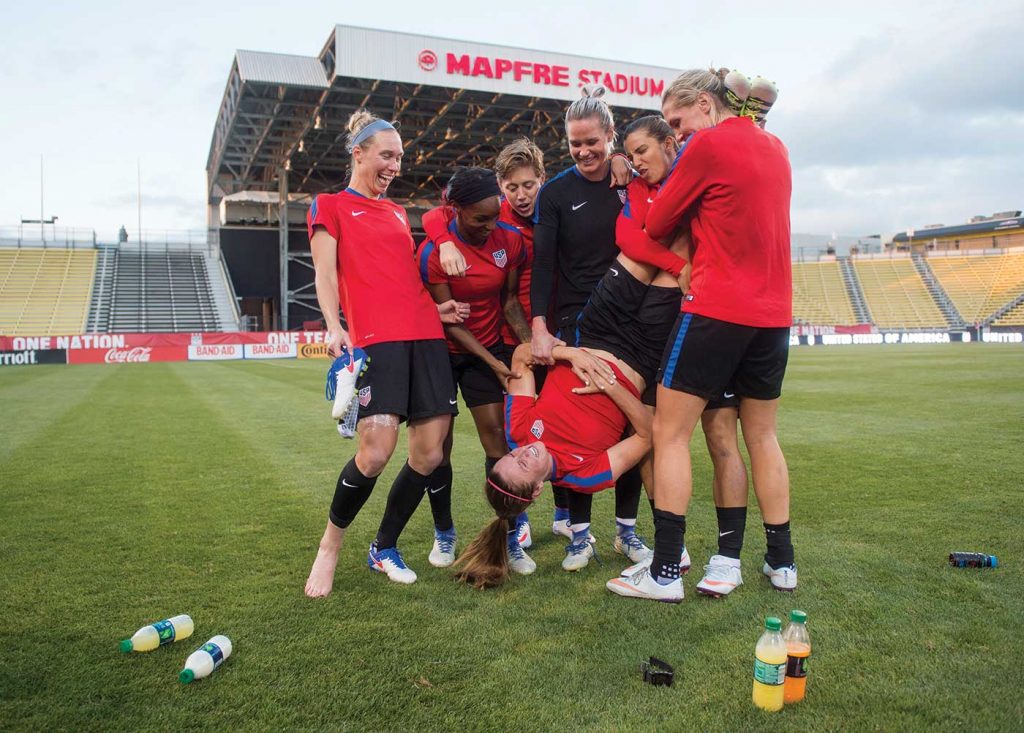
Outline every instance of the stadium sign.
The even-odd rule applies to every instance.
[[[46,349],[42,350],[30,349],[29,350],[7,351],[0,351],[0,366],[13,366],[43,364],[65,364],[67,360],[66,351],[62,349]]]
[[[472,42],[338,25],[335,34],[336,76],[375,79],[571,101],[580,97],[580,88],[588,84],[601,84],[608,90],[607,99],[611,105],[659,110],[662,93],[679,71],[666,68]]]

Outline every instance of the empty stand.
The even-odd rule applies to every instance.
[[[82,333],[85,327],[92,290],[96,260],[96,250],[25,248],[0,249],[0,333],[7,335],[64,335]]]
[[[929,257],[928,264],[968,324],[983,323],[1005,306],[1024,293],[1024,251],[1004,254],[964,255],[955,256]]]
[[[152,252],[121,249],[113,260],[110,278],[112,284],[108,311],[104,320],[103,304],[97,304],[96,319],[97,330],[115,332],[141,332],[218,331],[222,328],[212,296],[210,279],[206,268],[206,259],[202,253],[179,251]]]
[[[843,278],[839,263],[835,261],[794,263],[792,272],[793,286],[793,318],[795,323],[818,325],[852,325],[858,323]]]
[[[883,329],[910,328],[945,328],[948,324],[925,285],[909,256],[897,256],[877,259],[853,258],[853,265],[875,325]]]

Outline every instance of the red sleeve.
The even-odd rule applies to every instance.
[[[316,196],[307,214],[307,225],[308,235],[311,241],[317,226],[322,226],[337,241],[341,241],[341,234],[336,215],[336,207],[332,198],[327,196]]]
[[[685,259],[668,250],[664,245],[650,238],[643,228],[647,204],[647,192],[631,185],[627,191],[627,201],[619,215],[616,225],[616,242],[623,253],[635,261],[655,266],[677,277],[687,263]],[[642,202],[637,199],[643,197]]]
[[[534,437],[530,431],[532,420],[531,412],[536,403],[536,398],[531,396],[506,394],[504,408],[504,425],[507,444],[510,450],[517,448],[522,444],[533,442]]]
[[[440,206],[432,209],[423,214],[421,223],[427,238],[436,243],[453,240],[448,228],[454,213],[450,207],[444,206]]]
[[[704,131],[697,131],[682,147],[670,172],[648,212],[645,224],[648,236],[656,240],[669,236],[680,222],[683,216],[705,190],[708,184],[708,176],[711,170],[711,147],[706,141],[708,134]]]
[[[615,485],[613,478],[608,452],[606,451],[590,458],[585,462],[579,465],[573,471],[562,476],[553,482],[554,483],[580,493],[595,493]]]

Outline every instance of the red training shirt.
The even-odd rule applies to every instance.
[[[657,194],[659,186],[652,186],[638,175],[629,185],[626,190],[627,197],[616,223],[616,242],[624,255],[635,261],[655,266],[678,278],[687,261],[672,252],[664,245],[650,238],[644,229],[647,213]]]
[[[503,291],[509,270],[520,266],[526,254],[522,236],[516,229],[499,220],[496,227],[483,245],[477,246],[465,242],[459,235],[453,218],[448,226],[447,237],[453,242],[465,259],[467,268],[465,277],[449,278],[441,268],[439,251],[433,239],[427,238],[419,245],[418,254],[420,273],[423,283],[447,284],[455,301],[469,303],[470,313],[462,325],[485,347],[493,346],[500,341],[505,322],[503,310]],[[445,215],[435,209],[424,215],[424,221],[431,217],[430,228],[435,231],[437,218]],[[466,353],[465,349],[448,337],[448,348],[450,353]]]
[[[436,306],[420,280],[414,256],[414,245],[406,215],[402,207],[387,199],[370,199],[350,188],[335,194],[317,195],[307,215],[307,229],[311,240],[316,227],[321,226],[337,241],[337,267],[340,302],[354,346],[364,347],[374,343],[442,338],[444,334]]]
[[[791,169],[786,148],[778,138],[760,128],[747,118],[728,118],[717,125],[694,133],[681,149],[671,171],[649,209],[646,224],[647,233],[656,240],[668,236],[692,208],[691,234],[695,249],[690,289],[681,310],[733,323],[757,327],[789,327],[792,323],[792,286],[790,240]]]
[[[523,263],[519,269],[519,290],[518,297],[528,323],[531,314],[530,301],[530,291],[533,256],[533,222],[520,216],[511,205],[506,198],[502,197],[501,202],[499,220],[513,227],[522,235],[525,252]],[[448,228],[454,216],[454,212],[449,206],[434,208],[423,215],[422,224],[427,237],[436,243],[451,241],[455,238],[449,233]],[[507,324],[503,328],[503,337],[505,344],[517,345],[521,342]]]
[[[620,441],[627,424],[625,415],[606,394],[576,395],[571,390],[582,384],[566,362],[559,362],[549,369],[540,397],[505,395],[505,423],[506,439],[510,449],[537,441],[543,441],[554,461],[551,483],[585,493],[592,493],[614,486],[608,450]],[[619,382],[640,399],[638,391],[613,362],[607,362],[612,368]]]

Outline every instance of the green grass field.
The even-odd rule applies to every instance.
[[[793,596],[773,592],[759,572],[764,543],[758,511],[751,509],[743,560],[746,584],[722,602],[703,598],[692,589],[716,541],[708,459],[695,439],[695,492],[686,537],[696,566],[685,581],[686,601],[677,606],[617,598],[603,584],[628,563],[611,552],[612,492],[597,496],[594,522],[603,564],[573,575],[560,570],[564,542],[549,533],[551,499],[545,494],[534,513],[536,574],[487,593],[460,586],[425,561],[433,536],[425,500],[399,543],[420,581],[401,587],[366,569],[365,556],[381,515],[388,486],[405,454],[398,454],[346,538],[332,596],[315,602],[301,594],[340,468],[355,448],[337,436],[322,396],[325,362],[243,362],[5,368],[0,374],[0,512],[0,730],[322,729],[355,731],[442,730],[1007,730],[1023,728],[1024,578],[1024,351],[1019,346],[959,345],[793,349],[779,429],[793,479],[792,515],[801,586]],[[807,700],[776,715],[759,712],[750,703],[753,649],[765,615],[784,615],[794,606],[808,611],[813,644]],[[455,517],[463,547],[489,516],[479,484],[482,456],[470,420],[461,420],[456,441]],[[197,623],[194,637],[148,654],[121,655],[116,643],[147,621],[189,612]],[[232,637],[236,653],[212,678],[184,687],[175,678],[186,656],[217,632]],[[640,682],[637,663],[652,653],[676,665],[676,686],[654,689]],[[984,571],[951,570],[946,554],[961,549],[995,553],[1003,567]],[[639,530],[650,537],[652,521],[643,505]]]

